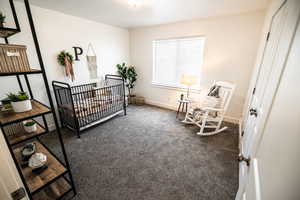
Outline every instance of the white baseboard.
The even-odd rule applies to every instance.
[[[168,109],[172,110],[177,111],[177,109],[178,107],[168,104],[166,104],[159,102],[154,101],[146,99],[145,98],[145,102],[146,104],[154,106]]]
[[[145,99],[145,102],[146,104],[154,106],[168,109],[172,110],[177,111],[178,107],[173,105],[163,103],[155,101],[149,100],[150,99]],[[229,116],[224,115],[226,116],[224,116],[224,121],[236,124],[239,124],[240,123],[240,119],[238,118],[233,117]]]

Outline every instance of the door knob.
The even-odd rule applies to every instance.
[[[254,115],[256,118],[258,114],[257,115],[257,110],[253,108],[252,107],[249,111],[251,116]]]
[[[238,157],[238,161],[241,162],[246,162],[246,165],[249,166],[250,166],[250,162],[251,158],[248,158],[244,157],[241,153]]]

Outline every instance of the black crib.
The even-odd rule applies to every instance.
[[[105,75],[105,86],[101,87],[97,87],[96,83],[84,84],[85,85],[70,86],[69,84],[57,81],[53,81],[52,84],[57,104],[59,115],[61,122],[62,127],[66,127],[72,130],[76,131],[78,137],[80,137],[80,133],[85,129],[93,126],[109,119],[123,112],[126,116],[125,92],[125,88],[124,81],[121,76],[113,75]]]

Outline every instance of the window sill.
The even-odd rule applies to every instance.
[[[172,90],[183,92],[187,92],[188,87],[187,89],[187,87],[183,88],[185,87],[174,86],[162,84],[156,83],[151,83],[152,87],[155,87],[163,89]],[[190,88],[190,93],[199,93],[201,92],[200,88],[196,89],[197,88]]]

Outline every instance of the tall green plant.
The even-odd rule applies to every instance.
[[[137,82],[137,74],[135,69],[134,66],[129,66],[131,67],[128,67],[127,71],[128,87],[130,89],[132,89],[135,85],[136,80]]]
[[[126,64],[124,63],[117,65],[117,69],[120,76],[124,79],[126,83],[126,87],[128,88],[129,96],[131,96],[131,92],[135,85],[135,83],[137,80],[137,74],[135,69],[134,66],[126,66]]]
[[[117,64],[117,70],[120,76],[126,81],[127,81],[127,68],[125,63],[121,63],[123,64]]]

